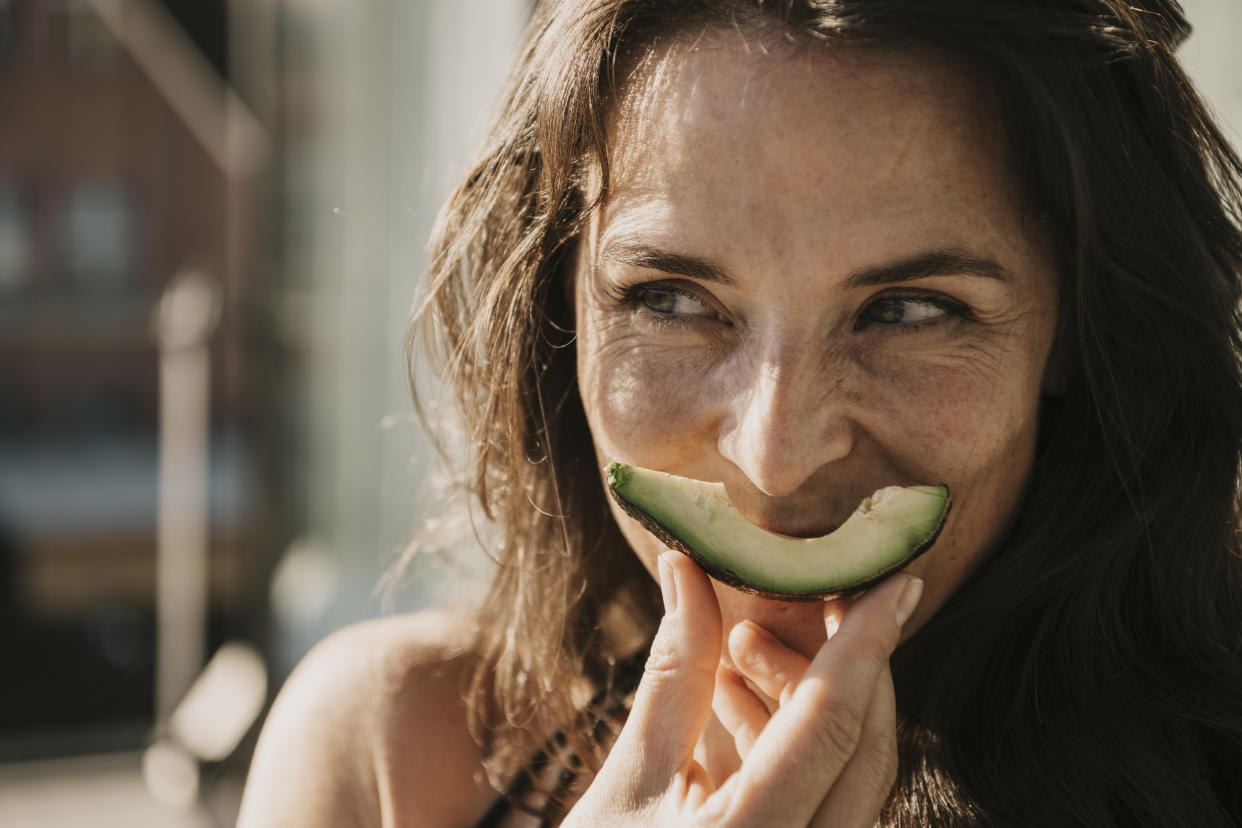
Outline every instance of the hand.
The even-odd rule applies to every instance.
[[[666,608],[631,713],[600,772],[564,822],[568,826],[637,826],[872,826],[893,784],[897,767],[895,702],[888,659],[921,592],[922,582],[904,573],[892,576],[850,606],[838,629],[810,660],[785,647],[755,625],[744,621],[730,635],[730,647],[741,672],[780,706],[772,713],[736,674],[718,668],[722,634],[719,609],[709,579],[685,556],[669,552],[661,557],[659,567]],[[724,780],[714,781],[692,755],[713,707],[714,696],[718,718],[733,736],[743,764]],[[835,616],[826,621],[831,634]]]

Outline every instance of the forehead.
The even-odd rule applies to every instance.
[[[951,236],[981,231],[998,239],[1012,235],[1023,210],[1009,156],[1009,145],[993,90],[962,62],[934,53],[849,44],[794,44],[772,37],[760,41],[732,31],[709,31],[692,40],[685,39],[651,56],[630,75],[609,118],[610,188],[603,216],[612,223],[677,223],[692,230],[698,221],[745,223],[770,240],[810,230],[835,249],[864,226],[871,240],[888,224],[896,234],[910,232],[910,216],[918,216],[928,242],[948,246],[968,240]]]
[[[899,48],[878,44],[793,40],[774,34],[749,34],[744,30],[706,29],[694,37],[682,36],[638,61],[626,78],[608,115],[610,149],[618,156],[648,150],[664,136],[679,134],[706,139],[744,124],[753,144],[778,132],[805,131],[820,132],[826,124],[843,133],[898,129],[908,135],[937,129],[987,131],[995,142],[1003,144],[999,103],[982,70],[963,59],[925,49]]]

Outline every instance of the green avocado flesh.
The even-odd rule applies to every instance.
[[[951,503],[947,486],[884,487],[863,500],[852,515],[832,533],[816,538],[797,538],[769,532],[748,521],[728,500],[723,483],[709,483],[613,462],[606,469],[609,491],[622,508],[668,545],[690,555],[713,577],[737,588],[784,600],[818,600],[861,591],[914,559],[934,542],[945,522]]]

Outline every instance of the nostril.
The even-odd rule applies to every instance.
[[[852,451],[854,440],[850,424],[841,418],[834,422],[805,422],[799,427],[768,422],[749,423],[722,434],[718,444],[720,454],[739,469],[753,487],[768,498],[785,498],[797,492],[811,478],[825,466],[848,457]]]
[[[780,439],[757,440],[751,435],[743,432],[722,440],[720,446],[721,454],[738,468],[753,487],[769,498],[779,498],[788,496],[798,489],[813,470],[804,471],[794,457],[790,455],[789,447],[781,443]]]
[[[718,449],[721,455],[736,466],[758,492],[769,498],[785,498],[795,493],[824,466],[848,456],[853,449],[854,437],[843,390],[838,387],[825,399],[825,377],[804,358],[805,348],[793,352],[780,353],[758,363],[746,386],[735,398],[720,426]]]

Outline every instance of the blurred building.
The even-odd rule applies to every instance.
[[[0,384],[0,630],[0,825],[229,825],[258,724],[252,717],[245,742],[214,752],[194,749],[157,697],[159,658],[161,495],[161,354],[153,320],[167,289],[191,273],[206,277],[220,290],[222,313],[206,348],[211,364],[206,463],[206,619],[195,664],[252,643],[266,656],[268,700],[309,645],[337,626],[385,611],[376,589],[424,507],[426,446],[410,416],[401,343],[434,213],[468,157],[532,3],[522,0],[0,0]],[[418,561],[397,606],[409,610],[443,599],[446,579],[437,561]],[[229,698],[229,671],[208,669],[195,684],[225,691],[219,703],[201,694],[193,702],[209,724]]]
[[[158,352],[149,319],[163,288],[176,273],[192,267],[218,281],[225,296],[224,324],[212,341],[211,602],[218,627],[238,625],[250,573],[237,557],[254,507],[248,393],[257,380],[242,355],[247,308],[259,296],[253,274],[255,203],[238,189],[251,186],[261,170],[255,161],[228,154],[225,80],[161,5],[149,3],[112,4],[110,17],[85,0],[0,0],[0,107],[7,125],[0,133],[0,586],[6,598],[2,656],[7,680],[0,683],[0,760],[142,745],[152,724],[155,556],[157,505]],[[203,41],[207,51],[223,54],[224,5],[215,3],[220,30]]]

